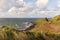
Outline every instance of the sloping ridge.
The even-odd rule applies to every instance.
[[[60,33],[60,15],[59,15],[57,16],[56,16],[52,18],[48,21],[48,19],[44,18],[42,18],[34,22],[36,24],[35,28],[34,28],[29,31],[36,32],[43,32],[56,33]]]
[[[49,31],[53,29],[50,25],[48,21],[47,22],[46,18],[41,18],[43,19],[40,19],[36,21],[35,22],[36,25],[35,28],[34,28],[29,31],[36,32],[49,32],[47,31],[51,32]]]

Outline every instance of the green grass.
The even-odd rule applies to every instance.
[[[46,38],[50,39],[54,40],[52,39],[56,40],[60,40],[60,34],[48,34],[48,32],[46,33],[39,33],[26,31],[21,32],[14,30],[12,29],[14,28],[7,27],[7,26],[3,28],[0,30],[0,40],[48,40]]]
[[[58,34],[51,33],[49,32],[51,28],[50,25],[52,26],[53,25],[57,26],[58,24],[60,27],[60,16],[57,16],[53,18],[49,21],[45,18],[42,18],[34,22],[37,26],[38,25],[37,27],[32,29],[28,31],[28,30],[25,31],[17,30],[11,27],[7,26],[3,26],[0,30],[0,40],[60,40],[60,34],[56,33]],[[58,30],[58,29],[57,28],[57,30]],[[32,30],[32,31],[31,32],[31,30]],[[48,30],[49,30],[49,31],[48,32]]]

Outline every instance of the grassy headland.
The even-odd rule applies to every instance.
[[[35,27],[29,30],[21,31],[23,30],[17,30],[8,26],[4,26],[1,28],[0,29],[0,40],[60,40],[60,15],[59,15],[55,17],[54,17],[49,20],[46,18],[42,18],[38,20],[37,20],[34,22],[32,23],[36,24]]]

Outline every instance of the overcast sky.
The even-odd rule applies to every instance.
[[[0,0],[0,18],[36,18],[49,17],[47,18],[53,17],[57,15],[60,15],[60,0]]]

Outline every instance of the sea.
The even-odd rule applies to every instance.
[[[0,18],[0,26],[4,26],[8,25],[11,26],[15,26],[16,24],[20,26],[22,23],[27,22],[33,22],[39,19],[40,18]]]

